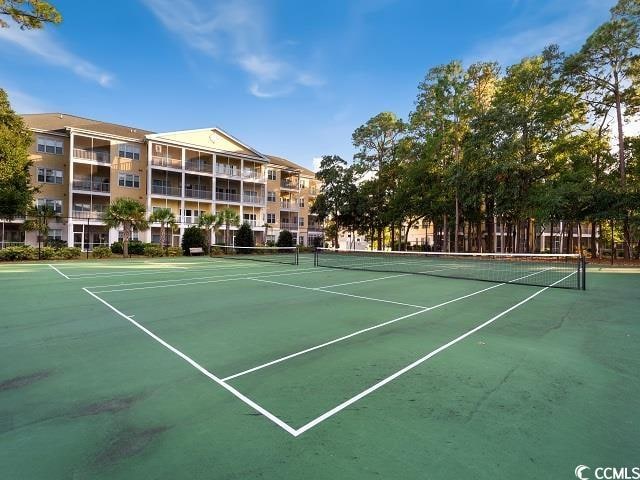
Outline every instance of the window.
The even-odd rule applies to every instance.
[[[43,167],[37,167],[37,178],[38,182],[48,183],[63,184],[63,171],[59,170],[45,168]]]
[[[47,238],[49,239],[47,240],[54,240],[61,241],[62,239],[62,229],[49,229]]]
[[[301,188],[307,188],[308,186],[308,181],[305,179],[300,179],[300,184]]]
[[[246,213],[244,214],[243,215],[243,219],[246,221],[256,221],[256,214],[252,213]]]
[[[304,207],[304,198],[299,198],[298,202],[299,206],[300,207]]]
[[[266,223],[271,224],[275,224],[276,222],[276,217],[275,213],[267,213],[267,217]]]
[[[267,201],[270,202],[274,202],[276,201],[276,197],[275,192],[271,191],[270,191],[268,192],[267,193]]]
[[[61,155],[63,154],[63,141],[57,140],[41,137],[37,137],[37,152],[43,153]]]
[[[305,218],[301,217],[299,219],[299,226],[304,226],[304,219]]]
[[[304,237],[302,236],[299,237],[298,245],[304,246]]]
[[[277,176],[276,171],[273,169],[268,169],[267,172],[268,180],[276,180]]]
[[[138,175],[123,173],[119,173],[119,186],[125,187],[138,188],[140,187],[140,176]]]
[[[62,214],[62,200],[44,199],[37,199],[36,201],[36,205],[37,207],[46,206],[52,208],[55,213],[58,214]]]
[[[130,237],[131,242],[132,241],[138,241],[139,239],[139,233],[137,229],[132,229]],[[119,229],[118,236],[118,241],[121,242],[123,241],[123,231]]]
[[[140,147],[138,146],[127,144],[120,144],[119,147],[119,154],[118,152],[119,157],[132,159],[135,160],[140,160]]]

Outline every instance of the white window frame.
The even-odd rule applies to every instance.
[[[64,155],[63,141],[45,137],[37,137],[37,149],[38,153],[41,153],[57,155]]]
[[[62,213],[63,201],[58,199],[54,199],[38,198],[36,201],[36,207],[47,206],[51,207],[55,213],[61,215]]]
[[[266,223],[271,224],[275,224],[276,222],[276,214],[274,213],[267,213],[267,219]]]
[[[126,188],[140,188],[140,175],[123,172],[119,172],[118,177],[118,186]],[[131,182],[131,185],[126,184]]]
[[[63,184],[63,176],[64,174],[62,170],[53,169],[44,167],[37,167],[37,181],[41,183],[59,184]]]
[[[51,227],[48,231],[47,240],[61,241],[62,239],[63,228],[58,229],[56,228],[51,229]]]
[[[268,180],[277,180],[277,173],[275,169],[267,169],[267,176]]]
[[[274,191],[268,191],[267,194],[267,201],[270,202],[276,202],[276,192]]]
[[[118,145],[118,156],[122,158],[126,158],[134,160],[139,160],[141,151],[140,147],[135,145],[125,143]]]

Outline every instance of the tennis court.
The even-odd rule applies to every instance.
[[[297,262],[274,263],[258,257],[119,260],[2,265],[0,271],[3,296],[0,308],[3,359],[0,369],[0,462],[7,478],[455,478],[571,478],[578,464],[628,465],[637,459],[640,383],[639,335],[640,275],[630,270],[588,268],[585,291],[582,266],[532,261],[524,268],[487,259],[469,280],[466,267],[445,257],[429,263],[387,257],[384,261],[350,257],[336,259],[327,253],[324,258],[301,254]],[[457,278],[434,277],[439,269],[455,269]]]

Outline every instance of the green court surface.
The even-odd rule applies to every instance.
[[[588,268],[586,291],[399,274],[314,267],[312,257],[303,255],[298,266],[240,260],[197,258],[89,261],[0,265],[0,343],[0,470],[6,479],[309,479],[386,478],[419,479],[574,478],[575,466],[635,466],[639,463],[640,425],[640,274],[631,270]]]

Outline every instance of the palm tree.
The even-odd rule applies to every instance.
[[[233,209],[229,208],[225,208],[220,214],[223,220],[225,227],[225,244],[228,245],[229,230],[231,226],[238,226],[240,223],[240,218],[238,214]]]
[[[208,252],[210,255],[211,247],[211,231],[213,230],[214,237],[214,241],[217,235],[218,229],[223,225],[224,221],[221,214],[214,214],[206,212],[200,215],[198,224],[201,229],[207,230],[207,242]]]
[[[110,204],[102,219],[109,228],[117,228],[122,227],[123,231],[123,257],[127,257],[129,240],[131,235],[132,229],[143,230],[148,228],[148,223],[145,217],[146,214],[144,205],[134,199],[124,197],[116,200]]]
[[[171,232],[176,224],[176,219],[174,214],[170,208],[156,208],[152,213],[149,218],[149,222],[154,223],[160,223],[160,243],[161,247],[165,249],[167,248],[166,241],[166,229],[168,226]]]
[[[43,205],[38,206],[33,206],[29,208],[27,215],[35,218],[26,220],[23,225],[23,230],[28,231],[36,231],[38,234],[38,240],[43,242],[44,246],[48,245],[49,222],[54,219],[58,219],[60,217],[51,206]]]

